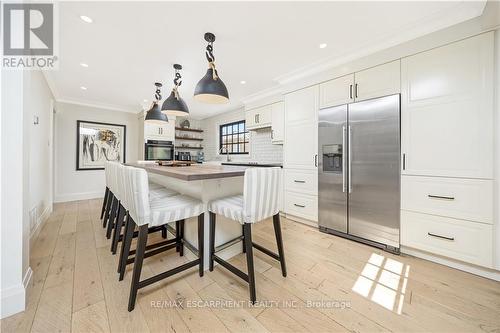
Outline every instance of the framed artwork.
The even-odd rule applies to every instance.
[[[77,151],[76,170],[103,170],[105,161],[115,161],[125,163],[126,131],[126,126],[123,125],[77,120]]]

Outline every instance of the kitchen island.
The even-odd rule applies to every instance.
[[[209,216],[207,208],[208,202],[224,197],[243,193],[243,178],[246,167],[237,166],[206,164],[197,164],[189,166],[160,166],[156,164],[148,163],[128,163],[127,165],[139,168],[145,169],[148,173],[150,181],[164,186],[175,191],[201,200],[205,205],[205,225],[204,229],[205,233],[205,249],[209,249]],[[217,216],[217,224],[215,240],[216,247],[229,243],[230,245],[218,254],[224,259],[228,259],[237,254],[242,252],[242,245],[241,240],[234,240],[242,235],[242,227],[238,222],[232,221],[222,216]],[[197,218],[185,219],[185,233],[184,237],[188,246],[198,247],[197,240]],[[209,251],[205,250],[205,268],[208,268]]]

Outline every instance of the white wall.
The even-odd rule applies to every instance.
[[[2,71],[1,78],[1,110],[0,114],[1,124],[1,253],[1,298],[0,317],[2,318],[23,310],[25,306],[26,288],[28,284],[30,275],[29,262],[29,223],[27,217],[27,205],[29,201],[28,180],[29,170],[28,166],[29,150],[28,133],[25,129],[26,116],[23,107],[23,71]]]
[[[499,201],[500,195],[500,135],[499,131],[500,127],[500,30],[495,30],[495,62],[496,72],[495,76],[496,80],[495,90],[496,94],[495,105],[496,110],[495,115],[495,122],[496,126],[495,137],[496,146],[494,159],[496,167],[495,168],[495,180],[494,195]],[[494,253],[495,267],[500,270],[500,205],[497,201],[495,205],[495,226],[494,233],[495,231],[494,240]]]
[[[79,105],[64,103],[56,103],[55,128],[55,196],[54,201],[57,202],[78,200],[92,198],[103,197],[105,185],[104,170],[76,171],[76,128],[77,120],[93,121],[116,124],[126,125],[126,161],[136,161],[138,157],[138,118],[137,114],[124,112],[114,111]]]
[[[283,157],[283,145],[273,145],[271,142],[271,128],[255,131],[250,131],[250,151],[248,155],[230,155],[231,161],[255,161],[263,163],[282,163]],[[205,160],[208,161],[222,158],[218,155],[219,145],[219,126],[223,124],[246,119],[244,109],[242,108],[237,110],[228,112],[204,119],[200,122],[204,131]],[[227,158],[223,155],[223,159]]]
[[[30,233],[33,234],[41,224],[50,214],[52,210],[52,188],[53,184],[52,175],[52,141],[53,95],[41,71],[26,71],[24,77],[24,98],[24,107],[26,111],[26,120],[25,124],[29,135],[29,191],[30,197],[28,205],[28,209],[30,214]],[[34,116],[38,117],[38,124],[34,124]]]

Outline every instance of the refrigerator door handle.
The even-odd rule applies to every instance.
[[[346,185],[346,176],[347,176],[346,172],[347,168],[346,151],[345,146],[346,148],[346,127],[344,124],[342,127],[342,164],[343,162],[342,169],[342,191],[344,194],[347,190]]]
[[[351,126],[348,126],[348,190],[349,188],[348,192],[351,193],[352,193],[352,130]]]

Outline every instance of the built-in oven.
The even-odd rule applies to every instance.
[[[173,160],[174,154],[174,146],[172,141],[148,140],[145,144],[145,152],[144,156],[145,160],[153,160],[168,161]]]

